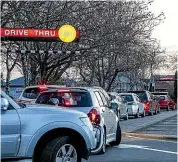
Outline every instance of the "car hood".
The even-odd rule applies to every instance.
[[[58,106],[48,105],[38,104],[36,104],[32,105],[27,105],[26,109],[32,110],[34,111],[38,111],[38,114],[40,110],[42,113],[57,114],[55,113],[66,114],[76,114],[82,117],[87,117],[87,116],[86,114],[79,111],[74,110],[72,109],[62,108]]]

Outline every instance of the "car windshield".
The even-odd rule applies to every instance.
[[[146,92],[142,92],[136,91],[138,92],[133,92],[138,95],[141,100],[147,100],[148,98],[146,94]]]
[[[87,92],[47,92],[45,93],[41,93],[37,99],[35,103],[42,104],[56,105],[56,103],[54,103],[54,99],[56,102],[56,98],[57,100],[58,106],[71,107],[88,107],[92,106],[92,101],[89,93]]]
[[[121,95],[124,99],[125,101],[130,102],[134,101],[134,100],[132,95]]]

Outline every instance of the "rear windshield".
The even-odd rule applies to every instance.
[[[39,93],[38,92],[38,88],[28,88],[30,89],[26,89],[23,93],[23,97],[31,99],[36,99]]]
[[[130,102],[134,101],[133,96],[131,95],[121,95],[124,99],[125,100],[128,102]]]
[[[92,105],[92,101],[89,93],[87,92],[47,92],[45,93],[41,93],[38,98],[37,97],[36,103],[41,104],[57,105],[56,104],[56,100],[58,104],[57,104],[58,106],[71,107],[91,107]]]
[[[166,96],[159,96],[159,99],[162,100],[166,100]]]
[[[46,87],[41,87],[43,88],[38,87],[36,88],[31,88],[25,89],[22,96],[29,99],[36,99],[39,93],[43,91],[48,90],[48,88]]]

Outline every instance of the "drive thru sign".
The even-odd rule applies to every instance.
[[[63,25],[61,28],[57,29],[34,29],[16,28],[1,28],[0,31],[1,36],[2,40],[27,41],[37,40],[44,41],[60,41],[60,40],[64,42],[72,42],[79,38],[79,31],[74,28],[73,26],[69,25]]]

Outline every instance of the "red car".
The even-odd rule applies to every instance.
[[[150,115],[156,114],[160,112],[160,108],[159,103],[156,99],[154,99],[152,94],[148,91],[144,90],[139,90],[141,91],[129,91],[129,93],[134,93],[138,95],[142,103],[144,103],[145,107],[143,108],[145,108],[145,112]]]
[[[160,94],[159,99],[160,108],[165,109],[167,109],[169,112],[170,109],[175,110],[176,109],[176,105],[174,101],[168,96],[170,95],[161,95]]]
[[[152,92],[153,95],[157,96],[158,100],[159,100],[160,108],[163,109],[167,109],[169,111],[171,108],[172,110],[176,109],[176,105],[174,100],[171,99],[168,93],[169,92]]]

